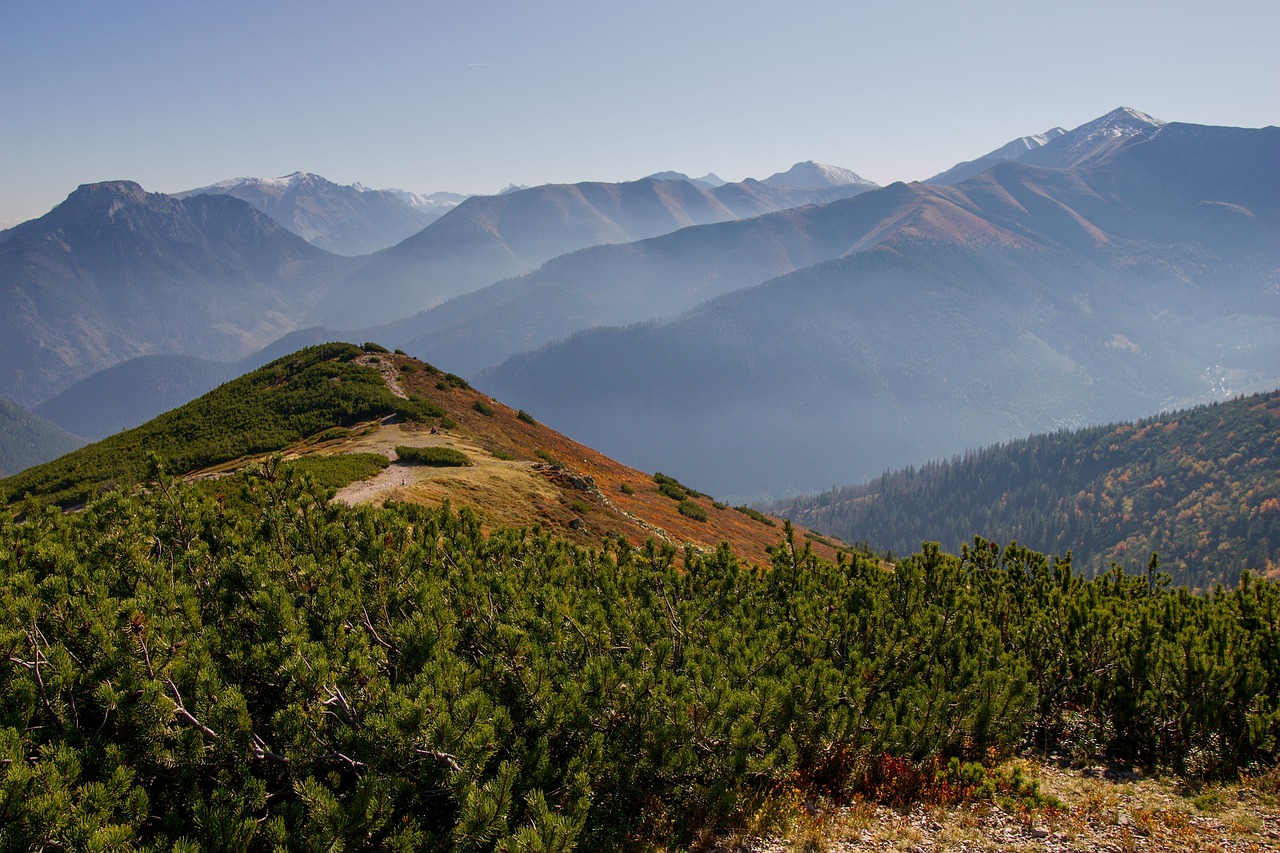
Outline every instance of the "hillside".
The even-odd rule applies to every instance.
[[[532,416],[509,408],[469,387],[463,380],[406,356],[342,343],[309,347],[222,385],[201,397],[141,425],[0,482],[0,501],[13,502],[28,494],[64,506],[78,504],[102,490],[142,482],[151,476],[150,456],[155,455],[169,474],[200,480],[218,479],[243,468],[253,469],[273,452],[319,475],[343,468],[340,457],[356,456],[349,470],[360,474],[358,482],[333,481],[341,502],[380,504],[389,500],[472,507],[486,527],[541,528],[585,545],[620,536],[638,546],[650,538],[710,552],[727,540],[742,558],[767,564],[782,531],[775,522],[749,510],[735,510],[670,478],[630,469],[539,424]],[[404,446],[449,448],[463,453],[470,464],[460,467],[426,467],[398,459]],[[817,554],[834,557],[835,546],[819,535],[809,539]],[[370,453],[393,464],[367,468]]]
[[[82,186],[49,213],[3,232],[0,249],[0,393],[24,405],[35,405],[91,373],[132,357],[160,352],[173,352],[213,359],[239,358],[294,329],[299,318],[352,263],[310,245],[246,203],[228,196],[204,195],[181,200],[145,191],[134,182],[117,181]]]
[[[851,247],[842,255],[712,300],[673,320],[584,331],[483,372],[477,382],[605,452],[642,468],[668,463],[723,495],[757,497],[811,491],[1030,433],[1133,418],[1192,401],[1273,387],[1280,374],[1280,305],[1274,285],[1280,249],[1280,128],[1254,130],[1169,124],[1143,140],[1113,150],[1085,169],[1048,169],[1008,161],[959,186],[895,185],[796,215],[812,223],[796,235],[843,233]],[[592,279],[607,282],[630,267],[593,269]],[[756,230],[786,214],[731,225]],[[702,229],[689,229],[679,237],[693,241]]]
[[[243,358],[232,361],[216,361],[178,354],[161,354],[136,357],[97,371],[35,407],[35,412],[75,434],[97,439],[140,425],[171,409],[190,401],[220,384],[284,356],[300,348],[343,339],[342,335],[320,328],[312,327],[291,332]]]
[[[70,452],[85,443],[84,439],[70,433],[56,425],[0,397],[0,477],[5,477]]]
[[[1128,423],[1037,436],[967,453],[962,457],[883,475],[866,484],[778,503],[772,510],[832,535],[905,554],[932,538],[955,550],[977,535],[1057,554],[1072,552],[1074,565],[1099,574],[1116,561],[1133,573],[1144,570],[1153,551],[1160,555],[1160,568],[1177,584],[1207,590],[1219,583],[1234,587],[1243,569],[1280,579],[1280,390]]]
[[[91,439],[98,439],[138,425],[164,412],[188,402],[234,376],[234,371],[228,363],[177,354],[142,356],[124,361],[91,374],[35,407],[35,412],[67,430]]]

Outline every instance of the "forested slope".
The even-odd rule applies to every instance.
[[[4,477],[68,452],[84,444],[84,440],[15,404],[0,397],[0,477]]]
[[[883,475],[868,483],[777,504],[774,510],[829,534],[906,554],[928,539],[954,549],[977,534],[1055,553],[1073,552],[1076,566],[1099,572],[1115,561],[1140,571],[1157,551],[1163,568],[1177,583],[1207,589],[1215,583],[1235,584],[1243,568],[1280,577],[1280,392],[1270,392],[1147,419],[1077,431],[1039,435],[966,453],[961,457]]]

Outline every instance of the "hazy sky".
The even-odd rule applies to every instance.
[[[1069,2],[946,0],[638,2],[431,2],[263,2],[0,0],[0,223],[41,216],[81,183],[129,178],[154,191],[178,191],[237,176],[277,176],[304,169],[337,181],[420,191],[494,192],[508,184],[634,179],[659,170],[758,179],[807,159],[844,166],[880,183],[924,178],[1020,136],[1060,125],[1071,128],[1124,104],[1171,121],[1256,127],[1280,122],[1280,82],[1275,53],[1280,17],[1277,0],[1073,0]]]

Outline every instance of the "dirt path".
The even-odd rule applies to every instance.
[[[389,360],[374,353],[367,353],[356,358],[355,363],[367,366],[373,366],[380,372],[388,388],[394,396],[404,399],[408,398],[399,382],[399,372],[397,367]]]
[[[362,503],[380,503],[390,498],[397,497],[415,479],[415,467],[395,462],[373,477],[350,484],[337,491],[334,499],[352,506]]]

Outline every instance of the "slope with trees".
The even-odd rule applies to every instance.
[[[1180,584],[1207,590],[1218,583],[1234,586],[1244,570],[1280,578],[1280,392],[1270,392],[1133,422],[1032,437],[971,452],[950,460],[885,474],[868,483],[776,504],[774,511],[841,538],[905,554],[932,538],[956,549],[976,533],[1001,541],[1015,540],[1030,547],[1056,553],[1072,552],[1075,565],[1100,574],[1114,562],[1140,572],[1157,551],[1160,568]]]
[[[85,440],[34,414],[0,397],[0,478],[12,475],[32,466],[48,461],[78,448],[84,444]]]
[[[410,417],[438,416],[444,412],[420,399],[400,399],[393,395],[376,368],[353,363],[363,350],[350,344],[328,344],[305,349],[228,383],[141,426],[110,437],[0,483],[5,501],[31,494],[65,505],[81,502],[101,488],[132,485],[145,477],[153,455],[178,474],[255,454],[278,450],[290,443],[337,425],[346,425],[374,417],[398,414]]]
[[[648,538],[709,552],[728,541],[742,557],[764,563],[776,541],[776,522],[744,507],[734,508],[662,475],[650,475],[619,463],[552,430],[525,411],[513,409],[473,389],[459,377],[372,343],[355,345],[331,343],[310,347],[283,357],[141,425],[0,482],[0,501],[25,499],[71,506],[107,489],[136,489],[157,461],[172,474],[204,483],[227,499],[233,499],[244,471],[266,463],[281,472],[306,471],[341,489],[336,499],[352,503],[407,501],[434,506],[446,503],[483,512],[489,525],[542,529],[584,546],[619,537],[639,546]],[[433,476],[412,463],[415,456],[465,461],[467,466]],[[831,559],[844,546],[819,536],[812,544],[818,554]],[[370,458],[382,459],[380,469],[365,465]]]

